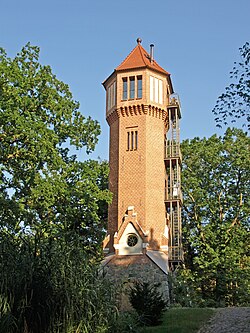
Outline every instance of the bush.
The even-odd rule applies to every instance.
[[[137,315],[135,312],[117,312],[117,314],[110,323],[109,333],[138,333],[140,330],[138,326],[138,322]]]
[[[158,285],[151,285],[147,282],[142,282],[136,281],[133,287],[130,288],[129,295],[129,299],[132,306],[138,314],[139,321],[141,325],[152,326],[160,324],[160,320],[162,317],[164,310],[166,310],[167,303],[164,299],[162,294],[158,290]]]

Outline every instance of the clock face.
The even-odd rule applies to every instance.
[[[134,234],[130,234],[129,236],[128,234],[127,242],[128,246],[133,247],[138,243],[138,237]]]

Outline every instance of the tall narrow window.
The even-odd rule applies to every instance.
[[[130,92],[129,97],[130,99],[134,99],[135,97],[135,77],[131,77],[129,78],[130,88]]]
[[[127,100],[128,96],[128,85],[127,78],[123,78],[123,100]]]
[[[137,98],[142,98],[142,76],[137,76]]]
[[[150,100],[153,101],[154,101],[154,77],[152,76],[150,76]]]
[[[127,150],[130,150],[130,132],[127,132]]]
[[[157,104],[159,101],[159,81],[156,77],[155,79],[155,83],[154,81],[155,84],[154,89],[155,87],[154,96],[154,100]]]
[[[159,79],[152,76],[150,76],[150,99],[153,103],[154,102],[162,104],[163,102],[163,81]]]
[[[113,86],[114,85],[111,85],[110,90],[110,109],[113,105],[114,91]]]
[[[134,145],[134,149],[137,150],[138,146],[138,131],[135,131],[135,136]]]
[[[140,99],[142,98],[142,93],[143,95],[142,89],[143,91],[142,82],[142,75],[137,75],[139,76],[123,77],[122,80],[123,87],[122,92],[122,100],[133,99],[137,98]]]
[[[116,103],[116,81],[115,81],[108,87],[107,92],[107,109],[110,110]]]
[[[115,81],[112,86],[113,92],[112,105],[113,107],[116,103],[116,81]]]
[[[108,111],[110,109],[111,101],[111,92],[110,94],[111,89],[112,88],[108,87],[107,96],[107,105]]]
[[[159,103],[162,104],[163,104],[163,84],[162,80],[159,80]]]
[[[138,131],[128,131],[127,134],[127,151],[134,151],[138,149]]]
[[[134,150],[134,133],[132,130],[131,135],[131,150]]]

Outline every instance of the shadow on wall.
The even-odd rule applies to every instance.
[[[149,248],[153,250],[159,250],[160,248],[159,242],[155,239],[154,238],[154,229],[152,228],[150,228],[150,235],[149,244]]]

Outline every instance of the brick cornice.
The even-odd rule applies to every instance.
[[[115,122],[120,116],[120,111],[119,109],[115,109],[111,111],[107,114],[106,119],[109,125],[110,127],[111,125],[111,124]]]
[[[168,113],[166,109],[151,105],[139,104],[133,104],[135,105],[124,106],[114,109],[107,114],[106,119],[109,125],[110,125],[121,117],[130,117],[135,116],[146,115],[163,120],[166,128],[168,128],[169,121],[168,117]]]

